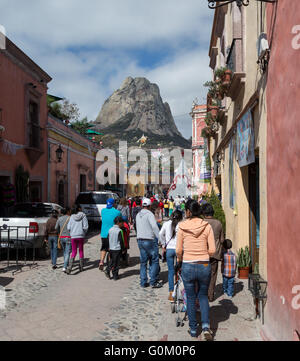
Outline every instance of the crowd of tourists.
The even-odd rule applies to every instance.
[[[229,239],[224,239],[224,234],[221,222],[214,218],[214,208],[203,198],[196,200],[178,196],[173,199],[151,195],[147,197],[122,198],[118,204],[112,198],[107,200],[106,208],[101,211],[102,224],[100,236],[101,242],[99,270],[103,271],[108,279],[118,280],[121,261],[125,266],[129,266],[130,230],[135,230],[140,256],[140,287],[162,288],[163,283],[160,277],[160,259],[167,262],[169,291],[168,298],[169,302],[174,302],[174,283],[176,272],[180,271],[184,286],[186,298],[186,310],[189,322],[189,332],[192,337],[198,337],[196,311],[201,311],[202,332],[206,340],[211,340],[213,336],[210,329],[209,308],[209,302],[214,301],[217,275],[219,262],[222,262],[223,288],[224,293],[231,299],[234,294],[234,284],[236,264],[236,255],[231,251],[232,243]],[[55,211],[46,226],[46,237],[51,253],[52,268],[56,270],[57,254],[57,249],[62,248],[64,255],[64,262],[63,271],[70,275],[79,248],[79,268],[82,272],[84,268],[84,246],[88,225],[87,217],[77,205],[73,210],[66,208],[60,218]]]

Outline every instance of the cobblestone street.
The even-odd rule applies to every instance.
[[[120,270],[120,281],[108,280],[103,273],[98,270],[100,241],[98,236],[93,236],[85,246],[86,265],[83,273],[78,273],[77,264],[70,277],[62,272],[62,257],[59,258],[58,267],[54,272],[50,265],[50,261],[38,261],[39,265],[36,269],[26,270],[11,277],[11,272],[0,273],[0,284],[5,286],[7,306],[5,310],[0,311],[0,340],[89,340],[100,341],[104,340],[149,341],[167,340],[172,341],[193,341],[188,334],[188,322],[185,320],[183,327],[177,328],[175,324],[175,314],[172,314],[170,304],[167,300],[168,292],[166,263],[161,263],[161,277],[165,285],[162,289],[139,288],[139,254],[136,239],[132,237],[130,254],[131,258],[130,267]],[[259,333],[259,320],[253,320],[252,298],[247,289],[247,281],[236,280],[236,296],[231,300],[225,299],[221,294],[220,276],[216,288],[217,298],[211,305],[211,327],[215,335],[215,340],[261,340]]]

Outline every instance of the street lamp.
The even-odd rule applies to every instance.
[[[61,147],[61,145],[59,145],[59,147],[56,151],[56,157],[59,164],[62,160],[62,157],[63,151]]]
[[[208,0],[208,7],[211,9],[215,9],[229,4],[235,2],[239,8],[243,6],[248,6],[250,2],[250,0]],[[275,3],[278,1],[276,0],[254,0],[256,1],[270,3]]]

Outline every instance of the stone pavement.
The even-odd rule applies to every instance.
[[[183,327],[175,327],[175,314],[171,313],[170,304],[168,300],[167,267],[166,263],[161,263],[161,277],[165,285],[162,289],[139,288],[139,252],[135,238],[131,238],[131,247],[130,251],[131,261],[130,267],[120,270],[121,279],[117,281],[109,280],[98,269],[100,241],[98,236],[93,236],[85,246],[86,270],[82,273],[78,273],[77,264],[70,277],[62,272],[62,257],[58,258],[60,266],[56,271],[51,270],[50,261],[39,261],[39,268],[13,275],[9,273],[0,273],[0,284],[5,285],[5,279],[14,279],[11,283],[5,287],[6,293],[7,308],[0,312],[0,340],[68,340],[155,341],[159,340],[180,341],[194,341],[187,333],[188,327],[188,321],[184,322]],[[235,297],[231,300],[225,299],[221,294],[220,277],[216,288],[217,298],[211,305],[211,326],[215,334],[215,340],[261,340],[259,333],[259,320],[253,320],[252,298],[247,289],[247,281],[237,280]]]

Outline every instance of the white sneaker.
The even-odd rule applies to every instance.
[[[66,272],[66,269],[64,268],[61,270],[64,272]]]

